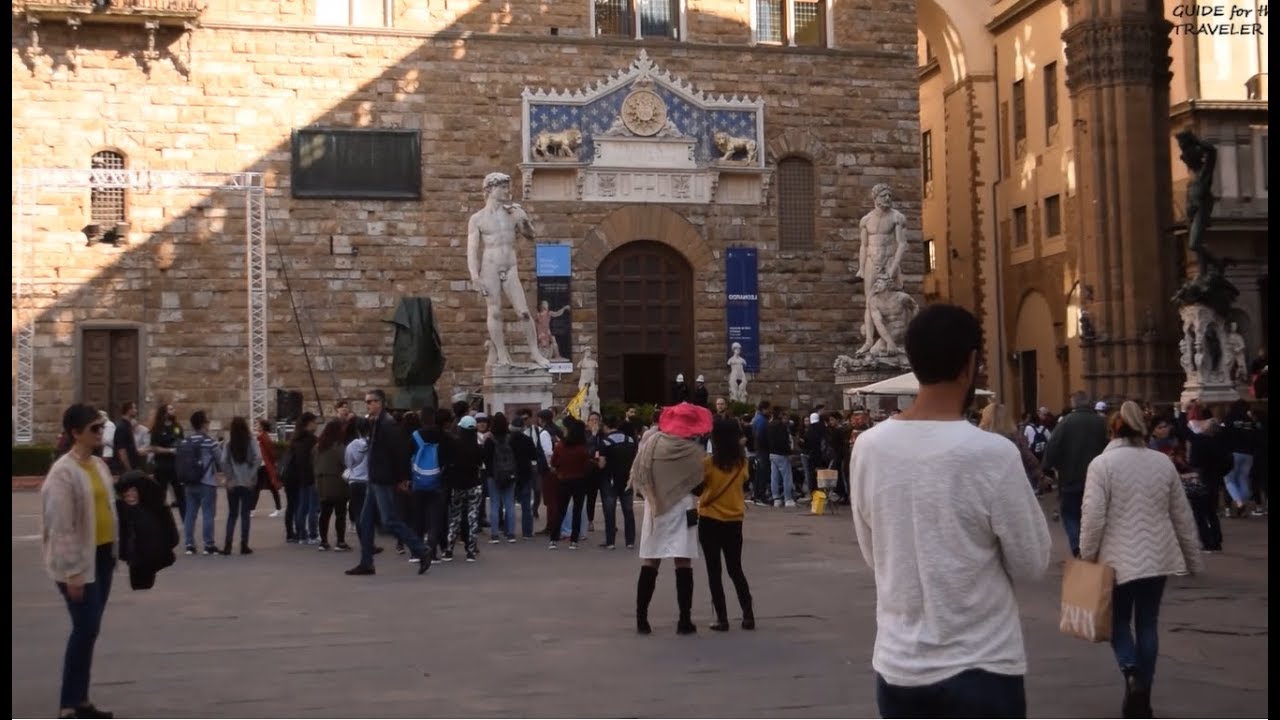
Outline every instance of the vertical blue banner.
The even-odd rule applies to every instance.
[[[537,343],[544,356],[552,362],[551,372],[561,374],[572,372],[574,365],[571,358],[572,350],[572,324],[570,298],[572,268],[571,263],[571,246],[566,244],[537,244],[535,248],[536,302],[532,310],[537,332]]]
[[[742,356],[746,361],[745,372],[758,373],[760,367],[759,346],[758,295],[758,257],[756,248],[731,248],[726,250],[726,304],[727,338],[724,357],[729,357],[733,343],[740,343]]]

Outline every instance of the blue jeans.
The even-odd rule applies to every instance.
[[[769,458],[772,470],[771,477],[772,500],[777,501],[793,501],[793,482],[790,455],[770,454]]]
[[[374,526],[375,514],[379,518],[385,531],[390,534],[407,547],[414,556],[421,558],[421,562],[430,562],[430,553],[424,545],[422,538],[418,536],[403,523],[396,511],[393,486],[375,484],[370,482],[358,526],[358,535],[361,545],[361,554],[360,567],[374,568],[373,558],[374,550]]]
[[[226,493],[229,507],[226,528],[225,545],[228,549],[231,545],[238,516],[241,526],[241,548],[247,547],[250,529],[250,515],[255,499],[256,489],[248,487],[228,487]]]
[[[876,696],[881,718],[1026,718],[1026,704],[1024,678],[1020,675],[1004,675],[978,669],[971,669],[931,685],[906,687],[890,685],[877,673]]]
[[[313,484],[299,487],[298,504],[294,520],[299,540],[318,540],[319,536],[318,524],[319,510],[319,500],[317,487]]]
[[[63,665],[60,702],[60,709],[72,709],[88,704],[91,669],[94,649],[110,592],[115,564],[111,543],[97,546],[95,554],[95,582],[84,584],[82,600],[73,602],[67,594],[67,586],[63,583],[56,584],[65,601],[73,625],[67,644]]]
[[[1149,690],[1152,686],[1158,654],[1158,615],[1166,580],[1164,575],[1136,580],[1116,585],[1113,594],[1113,621],[1111,645],[1120,669],[1133,668],[1138,686]],[[1131,632],[1131,620],[1134,627]]]
[[[572,514],[568,509],[568,505],[565,505],[566,510],[563,514],[563,519],[561,525],[560,537],[570,537],[572,534]],[[589,524],[588,513],[584,496],[584,501],[580,503],[581,509],[580,513],[581,515],[579,539],[585,537],[587,533]]]
[[[504,489],[499,487],[493,478],[488,478],[489,490],[491,535],[497,537],[500,533],[509,538],[514,537],[515,482]]]
[[[1234,502],[1242,504],[1251,498],[1250,485],[1250,477],[1255,457],[1251,454],[1232,452],[1233,466],[1226,478],[1226,486],[1229,494]]]
[[[187,484],[184,489],[186,497],[186,514],[184,518],[184,530],[187,547],[194,548],[196,544],[194,536],[196,513],[201,512],[203,519],[203,529],[204,548],[213,549],[217,546],[214,537],[214,528],[216,504],[216,486],[201,484]]]
[[[618,494],[611,480],[605,479],[601,484],[601,491],[605,529],[605,545],[615,545],[617,530],[617,525],[615,511],[615,506],[620,504],[624,530],[624,541],[627,546],[633,546],[635,542],[636,530],[633,503],[634,496],[632,491],[628,490]]]
[[[1079,539],[1082,513],[1083,491],[1075,492],[1059,492],[1060,516],[1070,549],[1073,557],[1079,557]]]
[[[534,529],[534,514],[537,503],[537,499],[533,496],[536,485],[536,479],[532,478],[525,480],[518,480],[515,487],[515,500],[519,503],[521,510],[521,529],[523,537],[532,538]]]

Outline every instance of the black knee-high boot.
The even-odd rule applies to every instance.
[[[755,630],[755,621],[753,609],[753,601],[749,591],[739,596],[740,606],[742,610],[742,618],[741,627],[745,630]]]
[[[648,634],[652,631],[648,621],[648,611],[651,600],[654,593],[659,569],[646,565],[642,565],[640,571],[637,587],[636,616],[637,632],[641,634]]]
[[[692,623],[690,614],[691,610],[694,584],[693,577],[693,571],[691,567],[675,568],[679,617],[677,628],[677,634],[691,634],[696,633],[696,626]]]

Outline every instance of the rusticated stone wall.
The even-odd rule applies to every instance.
[[[769,165],[790,152],[814,161],[818,187],[817,246],[809,252],[778,252],[776,187],[764,206],[669,206],[695,229],[712,254],[685,255],[694,265],[698,317],[696,365],[685,374],[706,374],[712,394],[724,394],[723,262],[725,245],[755,245],[760,251],[762,372],[751,382],[752,395],[800,407],[821,399],[836,407],[832,359],[858,342],[863,298],[848,266],[857,256],[857,219],[872,207],[867,193],[875,183],[889,182],[911,227],[919,229],[919,149],[914,2],[836,2],[836,49],[749,47],[744,2],[689,2],[687,42],[588,38],[585,1],[545,18],[538,3],[485,4],[443,18],[397,2],[395,30],[321,29],[305,26],[314,13],[309,2],[228,3],[215,1],[189,37],[165,28],[156,36],[160,60],[145,68],[146,34],[140,27],[42,24],[35,50],[25,21],[15,13],[12,24],[13,167],[86,167],[94,151],[117,148],[135,169],[262,171],[268,188],[269,385],[313,393],[285,280],[287,274],[323,398],[357,397],[366,385],[390,386],[390,317],[401,296],[432,297],[449,364],[438,386],[443,395],[479,387],[484,356],[484,306],[466,284],[466,218],[483,204],[479,181],[495,169],[520,178],[520,92],[525,88],[579,88],[626,68],[643,46],[658,65],[706,92],[763,96]],[[83,246],[90,193],[48,191],[34,197],[37,442],[52,437],[61,409],[79,395],[79,331],[88,323],[135,323],[142,331],[144,414],[160,398],[177,400],[184,413],[201,405],[223,420],[247,410],[246,316],[243,200],[233,194],[129,193],[130,242],[120,249]],[[423,199],[419,202],[295,200],[289,194],[289,131],[309,125],[422,129]],[[527,205],[543,240],[574,243],[574,345],[594,342],[594,255],[581,249],[617,203],[531,203]],[[910,291],[918,295],[922,261],[918,230],[904,264]],[[532,248],[521,251],[526,289],[533,296]],[[358,248],[358,255],[330,254],[331,240]],[[567,376],[556,390],[560,403],[574,390]]]

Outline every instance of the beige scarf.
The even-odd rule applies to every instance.
[[[706,449],[697,442],[652,430],[640,442],[629,480],[630,487],[642,496],[652,507],[653,517],[659,517],[671,508],[703,481],[703,461]]]

